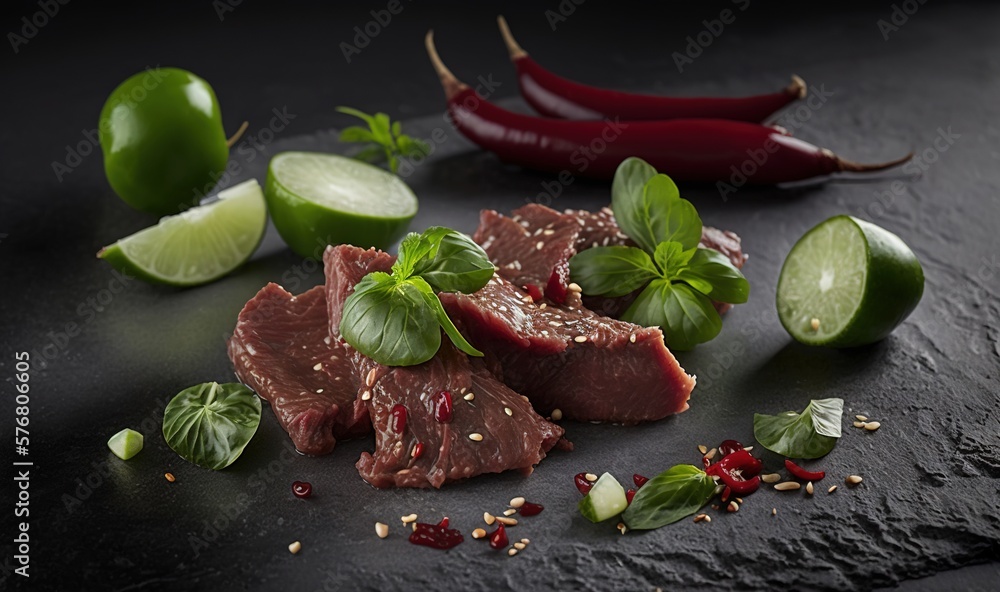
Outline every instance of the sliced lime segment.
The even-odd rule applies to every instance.
[[[224,276],[244,263],[258,247],[266,229],[267,214],[264,196],[257,180],[250,180],[218,193],[217,200],[173,216],[163,218],[157,225],[135,233],[101,250],[98,255],[119,270],[136,276],[146,281],[177,286],[191,286],[203,284]]]
[[[619,482],[609,473],[604,473],[597,481],[583,499],[577,504],[582,515],[589,520],[596,523],[611,518],[620,514],[628,507],[628,503],[625,491]]]
[[[784,263],[777,288],[777,307],[780,320],[792,337],[805,344],[849,347],[872,343],[885,337],[913,311],[922,296],[924,279],[922,269],[915,255],[899,237],[876,225],[848,216],[836,216],[814,227],[795,244]]]
[[[264,191],[275,226],[286,243],[301,256],[319,258],[327,245],[347,243],[362,247],[388,248],[403,236],[417,211],[417,199],[413,192],[399,177],[372,165],[338,155],[306,152],[285,152],[275,155],[270,162]]]
[[[141,451],[143,447],[143,435],[131,429],[127,428],[117,433],[109,439],[108,444],[109,449],[117,456],[123,460],[128,460],[133,457]]]

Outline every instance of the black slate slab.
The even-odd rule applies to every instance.
[[[909,589],[992,589],[1000,547],[1000,385],[998,145],[1000,46],[994,32],[1000,13],[992,4],[924,5],[885,41],[877,26],[894,8],[844,6],[807,16],[776,6],[749,8],[680,75],[669,56],[730,3],[683,5],[671,20],[644,19],[619,7],[585,3],[552,33],[542,6],[504,7],[522,42],[541,62],[578,79],[661,92],[741,94],[777,87],[794,71],[826,99],[781,120],[798,136],[858,160],[883,160],[912,149],[922,156],[920,174],[887,174],[867,183],[847,180],[783,189],[744,189],[724,200],[713,187],[681,188],[708,224],[737,231],[744,239],[752,300],[729,313],[720,339],[677,357],[700,380],[687,413],[658,423],[630,428],[565,422],[576,451],[551,454],[531,477],[492,475],[434,491],[372,491],[352,466],[369,441],[342,443],[331,457],[298,457],[269,411],[241,460],[221,473],[200,470],[174,455],[157,434],[165,400],[191,383],[232,378],[223,342],[244,302],[269,280],[298,292],[323,281],[319,267],[286,251],[272,231],[255,260],[238,273],[210,286],[176,292],[121,279],[92,256],[100,246],[151,223],[110,195],[95,154],[57,181],[49,163],[83,138],[113,83],[148,63],[176,63],[201,72],[215,84],[230,127],[246,116],[257,135],[282,106],[296,116],[263,147],[233,154],[238,170],[229,183],[264,174],[268,155],[281,150],[342,150],[331,128],[348,123],[329,110],[340,103],[391,111],[416,135],[447,134],[430,159],[405,176],[422,200],[414,229],[437,223],[472,232],[482,206],[507,211],[533,200],[557,207],[596,208],[608,202],[608,184],[580,181],[557,189],[551,177],[503,165],[456,137],[441,117],[441,92],[419,49],[422,32],[434,25],[444,59],[465,79],[494,75],[503,105],[522,109],[491,20],[498,7],[411,6],[352,65],[343,64],[336,45],[380,3],[327,16],[307,6],[277,14],[246,4],[219,22],[211,9],[157,9],[160,37],[115,25],[140,22],[137,12],[71,17],[72,4],[17,55],[8,69],[17,113],[5,128],[0,262],[5,288],[0,305],[0,365],[5,381],[0,426],[3,460],[12,463],[14,351],[32,351],[31,580],[11,575],[14,489],[6,485],[0,579],[10,589],[400,590],[405,589],[866,589],[906,582]],[[829,473],[815,497],[761,490],[735,514],[714,513],[710,525],[687,521],[653,532],[621,536],[612,524],[590,525],[576,513],[571,476],[580,471],[653,474],[679,462],[698,462],[697,446],[731,438],[752,442],[752,413],[799,409],[812,397],[845,398],[845,437],[821,464]],[[902,236],[919,255],[928,279],[924,300],[908,321],[880,345],[838,353],[793,344],[778,322],[772,301],[780,265],[794,241],[817,222],[845,211],[873,221]],[[533,541],[524,553],[509,559],[472,540],[447,553],[410,546],[398,517],[414,511],[429,522],[447,514],[465,533],[480,525],[483,510],[498,512],[517,494],[547,507],[510,531]],[[106,438],[126,425],[146,433],[146,449],[126,464],[107,452]],[[883,422],[878,433],[860,432],[846,423],[857,412]],[[310,480],[316,495],[306,502],[290,495],[291,481]],[[183,23],[190,42],[171,41],[163,35]],[[389,540],[374,537],[376,519],[392,526]],[[856,489],[842,486],[848,473],[865,476]],[[303,550],[293,557],[286,546],[298,539]],[[782,460],[758,449],[769,467]],[[951,575],[947,570],[992,561]]]

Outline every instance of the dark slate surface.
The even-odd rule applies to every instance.
[[[125,282],[92,256],[100,246],[152,223],[114,198],[103,178],[99,156],[91,153],[59,181],[50,164],[86,138],[107,92],[128,74],[155,63],[187,66],[215,84],[228,129],[249,118],[252,132],[267,126],[273,107],[296,115],[263,149],[234,154],[239,178],[262,177],[268,154],[281,149],[337,149],[331,129],[349,123],[331,110],[337,103],[390,111],[420,135],[443,126],[441,91],[422,54],[421,35],[433,25],[443,56],[461,78],[500,80],[496,96],[518,108],[512,74],[492,21],[498,6],[409,5],[348,66],[337,48],[385,2],[359,3],[334,15],[291,3],[268,7],[242,2],[220,22],[210,5],[186,8],[64,6],[17,54],[4,47],[5,113],[0,221],[2,411],[0,421],[3,460],[13,461],[13,352],[31,350],[31,580],[11,575],[14,489],[5,484],[0,582],[8,589],[262,589],[302,590],[489,589],[866,589],[903,583],[908,590],[995,590],[1000,532],[1000,463],[997,222],[1000,44],[995,34],[1000,12],[993,4],[926,3],[883,39],[877,21],[892,18],[893,4],[843,5],[806,15],[792,6],[690,3],[659,17],[620,4],[584,3],[551,31],[544,12],[558,2],[503,8],[523,45],[544,64],[577,79],[658,92],[741,94],[778,88],[793,71],[830,95],[822,104],[785,115],[796,135],[858,160],[883,160],[914,148],[926,163],[919,172],[789,189],[744,190],[724,201],[712,187],[683,188],[707,223],[739,232],[751,257],[745,271],[753,287],[751,301],[729,314],[721,338],[679,358],[700,379],[688,413],[658,423],[632,428],[566,423],[576,452],[552,454],[531,477],[487,476],[436,491],[374,491],[361,481],[352,465],[370,441],[344,443],[328,458],[297,457],[269,411],[243,457],[223,473],[201,470],[176,457],[157,434],[165,399],[190,384],[232,378],[223,343],[242,304],[269,280],[298,291],[322,281],[316,267],[283,250],[273,236],[246,269],[213,285],[181,292]],[[863,412],[884,425],[874,434],[847,427],[840,445],[819,464],[830,473],[815,498],[761,490],[735,515],[714,514],[712,524],[682,523],[650,533],[619,535],[612,524],[593,526],[577,516],[571,475],[582,470],[653,474],[678,462],[697,462],[696,445],[752,439],[751,413],[800,408],[812,397],[843,396],[848,416]],[[847,211],[898,232],[918,253],[928,278],[924,300],[911,318],[883,343],[852,351],[811,350],[792,343],[777,321],[772,299],[780,265],[794,241],[818,221]],[[450,134],[432,158],[407,177],[422,200],[415,228],[439,223],[471,232],[481,207],[508,210],[535,199],[552,178],[504,166]],[[447,554],[408,545],[398,517],[414,511],[430,521],[447,514],[466,534],[517,494],[547,506],[510,532],[533,540],[527,551],[512,559],[472,540]],[[737,18],[680,74],[669,56],[729,6]],[[554,207],[598,207],[608,202],[608,184],[580,181],[552,201]],[[146,449],[126,464],[104,447],[107,437],[127,425],[146,432]],[[15,30],[36,4],[5,4],[4,30]],[[865,476],[863,485],[827,496],[825,489],[853,472]],[[296,501],[288,489],[296,478],[313,482],[315,498]],[[379,541],[372,531],[376,519],[392,525],[392,538]],[[296,557],[285,549],[295,539],[304,546]],[[763,454],[770,468],[781,459]]]

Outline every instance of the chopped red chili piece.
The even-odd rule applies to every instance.
[[[710,475],[716,475],[722,480],[731,494],[742,496],[752,493],[759,488],[760,480],[758,475],[763,467],[761,461],[752,456],[748,451],[742,449],[726,455],[718,462],[706,468],[706,472]]]
[[[819,481],[825,477],[825,472],[821,471],[807,471],[790,460],[786,459],[785,464],[786,469],[795,477],[801,480],[810,481]]]
[[[637,488],[641,488],[649,480],[648,478],[638,474],[633,474],[633,480]]]

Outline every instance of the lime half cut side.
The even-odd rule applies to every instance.
[[[388,248],[403,236],[417,211],[417,199],[413,192],[399,177],[375,166],[339,155],[308,152],[285,152],[275,155],[270,161],[265,189],[268,207],[277,230],[288,245],[301,256],[319,258],[328,244],[351,244],[361,247]]]
[[[805,344],[838,347],[850,347],[868,344],[883,339],[911,313],[921,299],[924,282],[923,271],[914,253],[898,236],[876,225],[848,216],[836,216],[825,221],[808,232],[794,245],[782,268],[777,289],[777,307],[780,320],[792,337]]]
[[[248,260],[262,240],[266,229],[267,213],[263,192],[257,180],[250,180],[218,193],[218,199],[176,215],[162,218],[158,224],[129,236],[101,250],[98,255],[120,271],[134,275],[148,282],[184,287],[208,283],[226,275]]]

